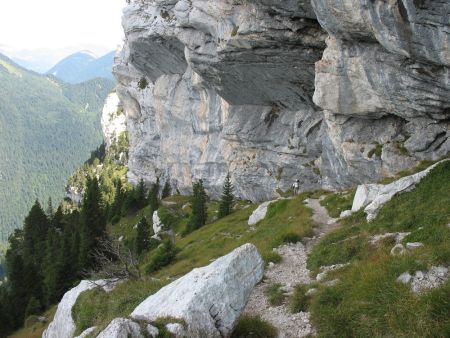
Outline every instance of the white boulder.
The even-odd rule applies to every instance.
[[[380,189],[381,185],[377,184],[363,184],[358,186],[355,194],[352,206],[352,212],[355,212],[366,206],[372,202],[374,200],[378,193]]]
[[[404,283],[402,284],[407,284],[411,281],[412,277],[408,272],[404,272],[406,273],[402,273],[397,279],[397,282]]]
[[[406,243],[406,248],[410,250],[413,250],[424,246],[424,244],[419,242],[410,242]]]
[[[141,332],[141,328],[139,324],[129,319],[121,318],[117,318],[112,320],[110,324],[96,337],[99,338],[146,338]]]
[[[423,271],[416,271],[411,281],[411,287],[412,291],[416,293],[420,293],[428,289],[436,288],[440,286],[450,277],[449,270],[447,267],[439,266],[433,266],[427,271],[421,272]]]
[[[101,286],[107,291],[111,290],[111,284],[115,283],[111,280],[99,280],[95,281],[83,280],[75,287],[65,293],[59,304],[53,320],[43,334],[42,338],[72,338],[75,332],[75,324],[72,315],[72,308],[80,294],[85,291]]]
[[[154,321],[159,318],[170,317],[183,321],[186,325],[185,335],[191,337],[229,337],[255,285],[262,279],[264,270],[264,263],[256,247],[251,244],[245,244],[225,256],[219,258],[206,267],[194,269],[186,275],[166,286],[140,304],[132,313],[130,317],[136,320]]]
[[[170,323],[166,325],[166,327],[167,331],[176,337],[186,337],[186,333],[185,329],[183,325],[179,323]]]
[[[154,211],[152,216],[153,226],[154,235],[156,236],[160,235],[159,234],[162,230],[164,226],[161,221],[158,214],[158,211]]]
[[[269,205],[278,200],[270,200],[272,201],[267,201],[259,205],[253,212],[250,216],[248,220],[248,225],[254,225],[265,218],[266,216]]]
[[[150,324],[147,324],[146,328],[148,335],[150,335],[151,338],[156,338],[159,334],[159,329],[154,326]]]
[[[358,186],[352,206],[352,211],[357,211],[364,207],[364,210],[367,216],[368,221],[374,220],[378,213],[378,212],[385,203],[392,199],[396,194],[410,190],[425,177],[430,173],[430,171],[438,165],[449,160],[443,160],[427,168],[427,169],[415,174],[401,178],[387,185],[377,184],[367,184]]]
[[[352,215],[352,210],[345,210],[341,212],[339,218],[346,218]]]

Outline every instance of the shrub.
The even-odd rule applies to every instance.
[[[306,293],[308,289],[308,286],[303,284],[298,284],[300,285],[297,285],[290,301],[290,309],[292,313],[303,312],[307,311],[308,306],[309,304],[310,296],[307,296]]]
[[[300,235],[292,232],[290,232],[281,236],[281,241],[284,243],[295,243],[300,242],[302,238],[301,237]]]
[[[281,289],[281,285],[279,282],[268,287],[265,291],[265,293],[267,297],[270,304],[274,306],[278,306],[282,304],[285,297],[282,290]]]
[[[158,270],[165,266],[166,266],[173,262],[178,251],[180,250],[176,248],[176,246],[168,239],[163,242],[161,246],[157,248],[153,255],[152,255],[148,264],[145,271],[149,274]]]
[[[244,315],[239,319],[238,323],[231,336],[231,338],[277,338],[277,329],[269,323],[255,316]]]
[[[376,157],[381,158],[383,145],[377,143],[374,148],[369,151],[368,153],[368,157],[371,158],[374,156],[372,155],[378,156]]]
[[[143,90],[144,89],[148,86],[148,81],[143,77],[139,80],[138,84],[139,88]]]
[[[282,256],[277,253],[271,250],[272,251],[266,251],[262,253],[262,257],[265,263],[267,264],[270,262],[274,263],[278,263],[282,261]]]

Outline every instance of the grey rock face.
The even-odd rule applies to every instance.
[[[385,2],[368,0],[342,0],[285,1],[255,0],[243,2],[228,0],[148,0],[131,2],[125,9],[123,22],[126,38],[123,49],[116,57],[114,72],[119,83],[117,91],[126,112],[130,142],[129,179],[136,184],[141,178],[150,183],[161,177],[182,193],[189,193],[193,180],[203,179],[208,193],[214,197],[219,195],[225,175],[230,172],[238,197],[258,201],[278,197],[276,189],[287,190],[295,179],[300,179],[300,189],[345,187],[374,181],[412,167],[422,159],[436,159],[450,152],[449,122],[450,100],[449,4],[442,0],[430,2],[407,0]]]
[[[388,51],[415,59],[420,59],[440,65],[450,66],[450,23],[448,19],[450,15],[450,3],[445,0],[436,0],[432,1],[418,0],[381,1],[365,0],[345,0],[341,1],[329,0],[312,0],[313,7],[320,23],[330,34],[342,37],[347,40],[367,40],[379,43]]]

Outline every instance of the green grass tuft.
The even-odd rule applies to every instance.
[[[277,329],[269,323],[263,320],[258,317],[243,315],[239,320],[239,321],[230,338],[277,338]]]
[[[290,309],[292,313],[305,312],[308,310],[309,303],[311,297],[306,295],[306,292],[312,287],[304,284],[300,284],[296,286],[294,293],[291,298],[290,301]]]
[[[277,283],[269,286],[265,291],[265,293],[269,303],[273,306],[278,306],[282,304],[285,298],[283,291],[281,290],[281,286],[283,286],[279,283]]]

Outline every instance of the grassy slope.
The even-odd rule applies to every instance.
[[[450,230],[447,226],[450,219],[450,162],[437,168],[412,191],[397,196],[383,208],[375,221],[367,223],[362,212],[355,214],[342,222],[343,227],[324,237],[313,250],[308,262],[309,267],[315,274],[321,265],[351,262],[351,266],[329,273],[327,280],[338,278],[340,282],[335,287],[328,287],[321,283],[313,284],[319,291],[311,297],[303,297],[305,287],[296,293],[299,301],[291,300],[293,310],[310,310],[320,337],[410,336],[415,337],[444,337],[450,330],[450,283],[419,296],[412,294],[408,287],[396,282],[396,278],[405,271],[412,272],[438,264],[448,264],[450,260]],[[173,278],[181,276],[196,267],[207,265],[212,260],[229,252],[243,243],[252,242],[257,246],[267,261],[277,259],[271,249],[285,241],[310,235],[312,231],[311,213],[301,202],[309,194],[302,194],[294,199],[279,201],[270,207],[266,219],[257,224],[254,231],[247,224],[248,217],[257,206],[241,201],[233,214],[221,220],[214,220],[218,203],[212,202],[209,206],[209,224],[183,238],[177,234],[176,245],[181,250],[172,264],[138,282],[125,282],[109,295],[96,289],[85,293],[80,297],[74,310],[78,331],[93,325],[104,327],[115,317],[127,316],[135,306]],[[388,253],[394,244],[389,240],[382,241],[377,247],[367,243],[370,235],[395,231],[408,231],[412,232],[403,242],[422,241],[426,246],[403,256],[393,257]],[[164,205],[159,210],[164,222],[171,224],[178,234],[184,229],[190,209],[187,196],[172,196],[164,201]],[[109,232],[115,237],[125,236],[125,240],[132,240],[136,234],[133,227],[143,215],[150,217],[148,208],[144,208],[136,214],[125,217],[116,225],[109,225]],[[324,203],[329,209],[338,211],[348,201],[347,194],[333,198],[329,197]],[[148,253],[139,258],[143,271],[152,253]]]
[[[237,209],[234,213],[220,220],[214,220],[217,209],[217,203],[211,203],[209,210],[210,223],[183,238],[179,235],[176,236],[176,244],[180,251],[177,255],[175,262],[152,275],[147,277],[136,286],[134,282],[124,283],[108,295],[101,291],[88,291],[78,300],[74,313],[77,324],[77,333],[92,325],[104,327],[114,318],[120,316],[127,316],[136,305],[174,277],[178,277],[190,271],[194,268],[207,265],[214,259],[226,254],[244,243],[254,243],[259,249],[266,261],[273,260],[277,258],[272,251],[273,248],[293,238],[300,238],[311,235],[313,224],[310,218],[312,212],[302,204],[305,194],[292,200],[283,200],[270,205],[266,219],[258,223],[253,231],[247,224],[248,218],[256,206],[239,201]],[[174,196],[165,200],[166,206],[160,207],[160,212],[173,215],[171,221],[174,228],[181,233],[186,222],[185,214],[189,208],[181,209],[188,200],[185,196]],[[134,226],[143,215],[149,217],[149,209],[145,208],[136,214],[124,218],[116,225],[108,227],[110,232],[114,237],[124,236],[125,240],[129,240],[135,236]],[[152,253],[140,257],[143,269],[150,258]],[[96,304],[109,304],[106,308]],[[154,280],[150,277],[157,278],[160,282]],[[167,205],[167,202],[176,204]],[[129,293],[133,295],[130,300]]]
[[[328,280],[337,278],[341,281],[334,287],[321,286],[310,302],[310,309],[320,336],[327,337],[339,336],[344,337],[390,336],[433,337],[446,337],[450,331],[450,281],[441,288],[430,291],[418,296],[413,294],[407,286],[396,282],[397,276],[406,271],[412,272],[440,264],[448,265],[450,261],[450,229],[447,225],[450,220],[450,162],[439,166],[412,191],[396,196],[382,208],[377,219],[370,223],[365,222],[364,213],[358,213],[343,222],[342,228],[326,236],[313,250],[308,262],[310,268],[317,272],[319,266],[339,263],[352,262],[350,266],[329,274]],[[402,243],[419,241],[424,243],[424,247],[398,257],[391,256],[389,252],[393,245],[391,240],[384,241],[378,247],[368,244],[369,235],[396,231],[407,231],[411,233]]]

